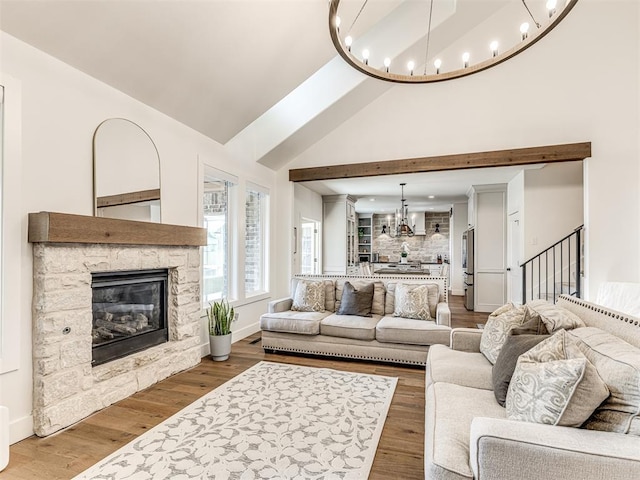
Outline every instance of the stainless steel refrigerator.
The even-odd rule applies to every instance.
[[[464,289],[465,293],[464,302],[466,310],[474,311],[474,229],[469,229],[463,233],[462,242],[462,264],[464,279]]]

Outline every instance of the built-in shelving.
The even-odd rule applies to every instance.
[[[357,224],[358,236],[358,258],[359,262],[371,262],[372,244],[372,214],[366,215],[359,215]]]

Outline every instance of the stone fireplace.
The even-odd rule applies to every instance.
[[[29,241],[33,243],[34,277],[33,308],[34,432],[40,436],[45,436],[70,425],[103,408],[178,372],[200,363],[200,245],[207,240],[202,229],[196,228],[42,212],[29,215]],[[166,301],[166,321],[167,341],[98,365],[93,361],[92,348],[95,336],[94,309],[92,282],[105,273],[140,271],[167,271]],[[135,311],[131,317],[117,322],[134,321]],[[103,320],[113,321],[114,317],[102,316]]]

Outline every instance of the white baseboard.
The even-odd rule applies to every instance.
[[[12,444],[16,443],[24,439],[34,435],[33,424],[33,417],[30,415],[28,415],[10,422],[9,427],[9,443]]]
[[[457,296],[464,296],[464,290],[453,290],[453,288],[450,292],[450,295]]]

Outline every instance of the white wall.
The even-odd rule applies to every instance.
[[[463,78],[434,84],[395,86],[300,155],[287,168],[325,165],[340,152],[340,163],[353,163],[588,141],[592,142],[592,158],[587,160],[585,169],[587,274],[591,280],[585,292],[588,299],[595,296],[599,284],[605,281],[640,281],[640,206],[638,182],[640,172],[639,117],[639,2],[581,0],[559,26],[536,44],[512,59],[486,71]],[[616,235],[614,241],[609,233],[618,231],[623,224],[625,235]],[[586,34],[592,31],[597,24],[597,34]]]
[[[132,120],[147,131],[156,144],[159,153],[162,173],[162,218],[164,223],[199,226],[201,214],[198,210],[198,155],[205,156],[218,168],[238,176],[241,182],[250,181],[271,188],[272,208],[280,201],[275,185],[276,175],[266,167],[228,155],[222,146],[199,133],[114,89],[3,33],[0,38],[2,50],[1,74],[15,79],[21,88],[6,91],[7,98],[20,90],[22,149],[20,163],[22,180],[20,197],[9,201],[9,207],[21,209],[15,235],[21,236],[16,254],[20,259],[21,269],[4,278],[20,285],[19,316],[7,320],[19,322],[19,348],[18,369],[0,376],[0,404],[10,407],[11,443],[31,434],[32,372],[31,325],[32,273],[32,248],[26,239],[28,212],[47,211],[93,215],[92,166],[92,138],[95,128],[106,118],[120,117]],[[241,317],[235,329],[240,335],[257,331],[259,314],[266,311],[267,298],[237,308]],[[277,236],[271,238],[271,257],[276,250]],[[278,223],[274,222],[273,232],[278,230]],[[283,218],[274,213],[273,218]]]
[[[570,162],[560,164],[548,165],[538,170],[528,170],[524,172],[524,197],[525,213],[521,216],[524,226],[523,230],[524,260],[536,255],[570,233],[584,223],[583,192],[583,167],[582,162]]]

